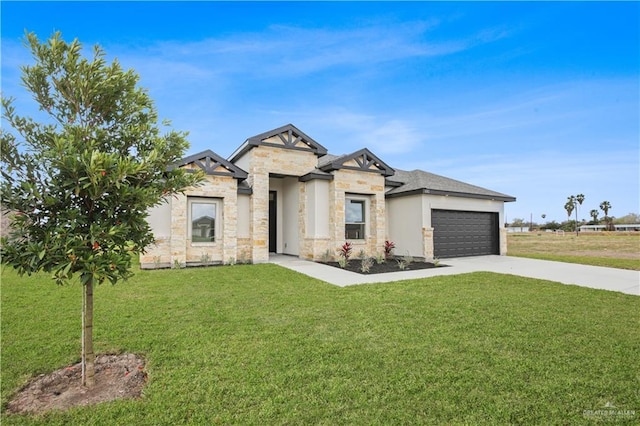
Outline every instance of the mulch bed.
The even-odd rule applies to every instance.
[[[97,356],[95,360],[95,385],[92,389],[81,385],[81,363],[71,365],[48,374],[42,374],[35,378],[21,389],[7,405],[7,413],[12,414],[22,414],[26,413],[39,414],[52,410],[65,410],[73,407],[91,405],[118,399],[139,398],[148,376],[144,370],[145,360],[136,354],[106,354]]]
[[[395,272],[399,272],[404,271],[398,266],[398,262],[394,259],[388,259],[383,263],[379,264],[375,262],[372,264],[368,272],[361,271],[362,263],[361,259],[351,259],[345,268],[341,268],[338,262],[320,262],[323,264],[330,266],[335,267],[365,275]],[[413,261],[403,270],[406,271],[419,270],[447,266],[441,264],[435,265],[434,263],[421,261]]]

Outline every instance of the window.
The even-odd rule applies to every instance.
[[[219,201],[212,199],[189,199],[190,215],[190,235],[192,243],[211,243],[216,241],[217,228],[218,224],[218,211]]]
[[[366,201],[363,199],[355,199],[347,198],[345,201],[345,214],[346,218],[345,223],[345,237],[347,240],[358,239],[365,239],[365,228],[366,222],[365,207]]]

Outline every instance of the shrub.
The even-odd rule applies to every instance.
[[[396,247],[394,242],[386,240],[384,244],[384,253],[385,259],[390,259],[393,255],[393,251]]]
[[[396,259],[397,263],[400,270],[405,270],[407,266],[406,261],[405,263],[404,259]]]
[[[385,256],[381,253],[377,253],[376,256],[376,262],[377,264],[381,264],[385,263]]]
[[[352,248],[352,243],[347,241],[341,247],[339,253],[341,257],[342,258],[348,263],[350,256],[351,258]]]
[[[368,273],[369,272],[371,267],[373,264],[373,258],[368,257],[364,257],[361,261],[361,269],[360,267],[361,272],[366,273]]]

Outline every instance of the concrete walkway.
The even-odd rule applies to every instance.
[[[381,274],[364,275],[286,255],[270,254],[270,262],[341,287],[358,284],[387,282],[410,279],[484,271],[506,274],[510,274],[558,282],[565,284],[572,284],[590,288],[616,291],[633,295],[640,295],[640,271],[635,271],[523,258],[504,256],[485,256],[445,259],[440,262],[448,267],[411,271],[403,271]]]

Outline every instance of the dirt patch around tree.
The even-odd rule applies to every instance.
[[[89,389],[81,385],[81,363],[66,367],[51,373],[38,376],[21,389],[8,404],[7,412],[11,414],[40,414],[52,410],[64,410],[72,407],[92,405],[118,399],[128,399],[140,397],[144,385],[147,379],[147,375],[144,370],[145,363],[143,358],[134,354],[108,354],[97,356],[95,362],[95,386]]]

